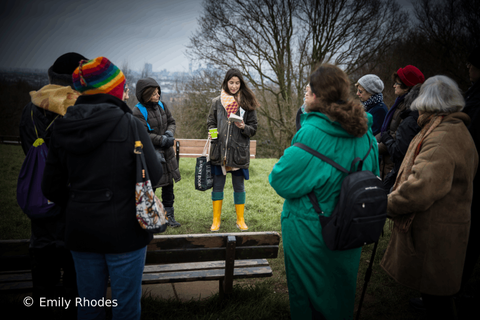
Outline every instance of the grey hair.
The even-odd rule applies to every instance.
[[[446,113],[451,113],[461,111],[465,105],[465,101],[456,82],[448,77],[439,75],[428,78],[421,87],[419,96],[412,102],[410,109],[425,112],[429,112],[433,113],[437,112]]]

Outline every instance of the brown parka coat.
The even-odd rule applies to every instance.
[[[460,111],[446,116],[440,125],[433,130],[423,141],[421,148],[412,168],[411,174],[405,182],[388,196],[388,212],[390,219],[415,212],[415,217],[407,233],[393,229],[390,241],[381,263],[386,272],[401,284],[425,294],[444,296],[456,294],[460,287],[470,226],[470,209],[473,192],[473,182],[478,164],[478,155],[472,138],[467,129],[470,118]]]

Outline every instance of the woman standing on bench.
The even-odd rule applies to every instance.
[[[211,139],[210,157],[214,179],[212,195],[213,207],[213,223],[210,231],[218,231],[220,227],[221,212],[224,195],[224,189],[227,172],[231,173],[234,192],[234,201],[237,218],[236,226],[242,231],[249,230],[244,220],[245,193],[244,180],[249,180],[250,144],[250,138],[255,135],[257,128],[257,118],[255,109],[258,105],[255,95],[247,86],[240,71],[236,69],[230,69],[226,74],[222,86],[221,95],[213,99],[207,122],[209,131],[207,136]],[[217,129],[217,138],[211,136],[210,129]]]

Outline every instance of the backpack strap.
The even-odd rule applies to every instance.
[[[317,157],[343,172],[349,174],[350,172],[329,158],[315,150],[301,143],[294,143],[296,144],[292,145],[300,148]],[[315,194],[313,190],[308,194],[310,201],[311,202],[316,213],[320,215],[324,213],[319,204]]]
[[[362,171],[363,165],[363,164],[365,160],[369,154],[373,146],[373,140],[370,145],[369,149],[367,153],[364,157],[365,158],[361,159],[358,157],[355,158],[352,162],[350,171],[353,172],[355,171],[355,165],[358,161],[359,163],[356,171]]]
[[[144,117],[147,124],[148,128],[150,131],[152,130],[148,122],[148,111],[147,111],[145,106],[143,106],[140,102],[134,107],[137,107],[140,111]]]
[[[351,172],[349,171],[332,160],[324,155],[313,149],[301,143],[296,143],[292,146],[296,146],[304,150],[321,159],[341,171],[348,174]]]
[[[352,161],[351,170],[349,171],[338,164],[329,158],[315,150],[301,143],[296,143],[292,145],[302,149],[308,152],[314,156],[317,157],[341,171],[348,174],[355,171],[355,163],[360,162],[358,165],[357,171],[362,171],[363,163],[373,146],[373,140],[367,153],[363,159],[357,157]],[[313,189],[308,195],[311,202],[316,213],[319,214],[322,225],[328,222],[329,218],[320,215],[324,213],[319,204]]]
[[[38,131],[35,124],[33,116],[33,110],[31,110],[31,117],[32,121],[35,131],[37,139],[35,140],[38,140],[40,138],[38,134]],[[51,122],[47,127],[45,130],[45,134],[46,132],[57,118],[59,117],[59,114],[57,114],[57,115]],[[42,139],[42,144],[43,142],[43,137]]]

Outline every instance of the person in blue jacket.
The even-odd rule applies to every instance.
[[[383,96],[382,92],[384,88],[384,84],[382,80],[377,76],[373,74],[367,74],[359,79],[355,85],[357,89],[356,93],[364,107],[366,111],[373,116],[373,121],[372,130],[374,135],[378,134],[384,121],[386,115],[388,111],[387,107],[383,101]]]

